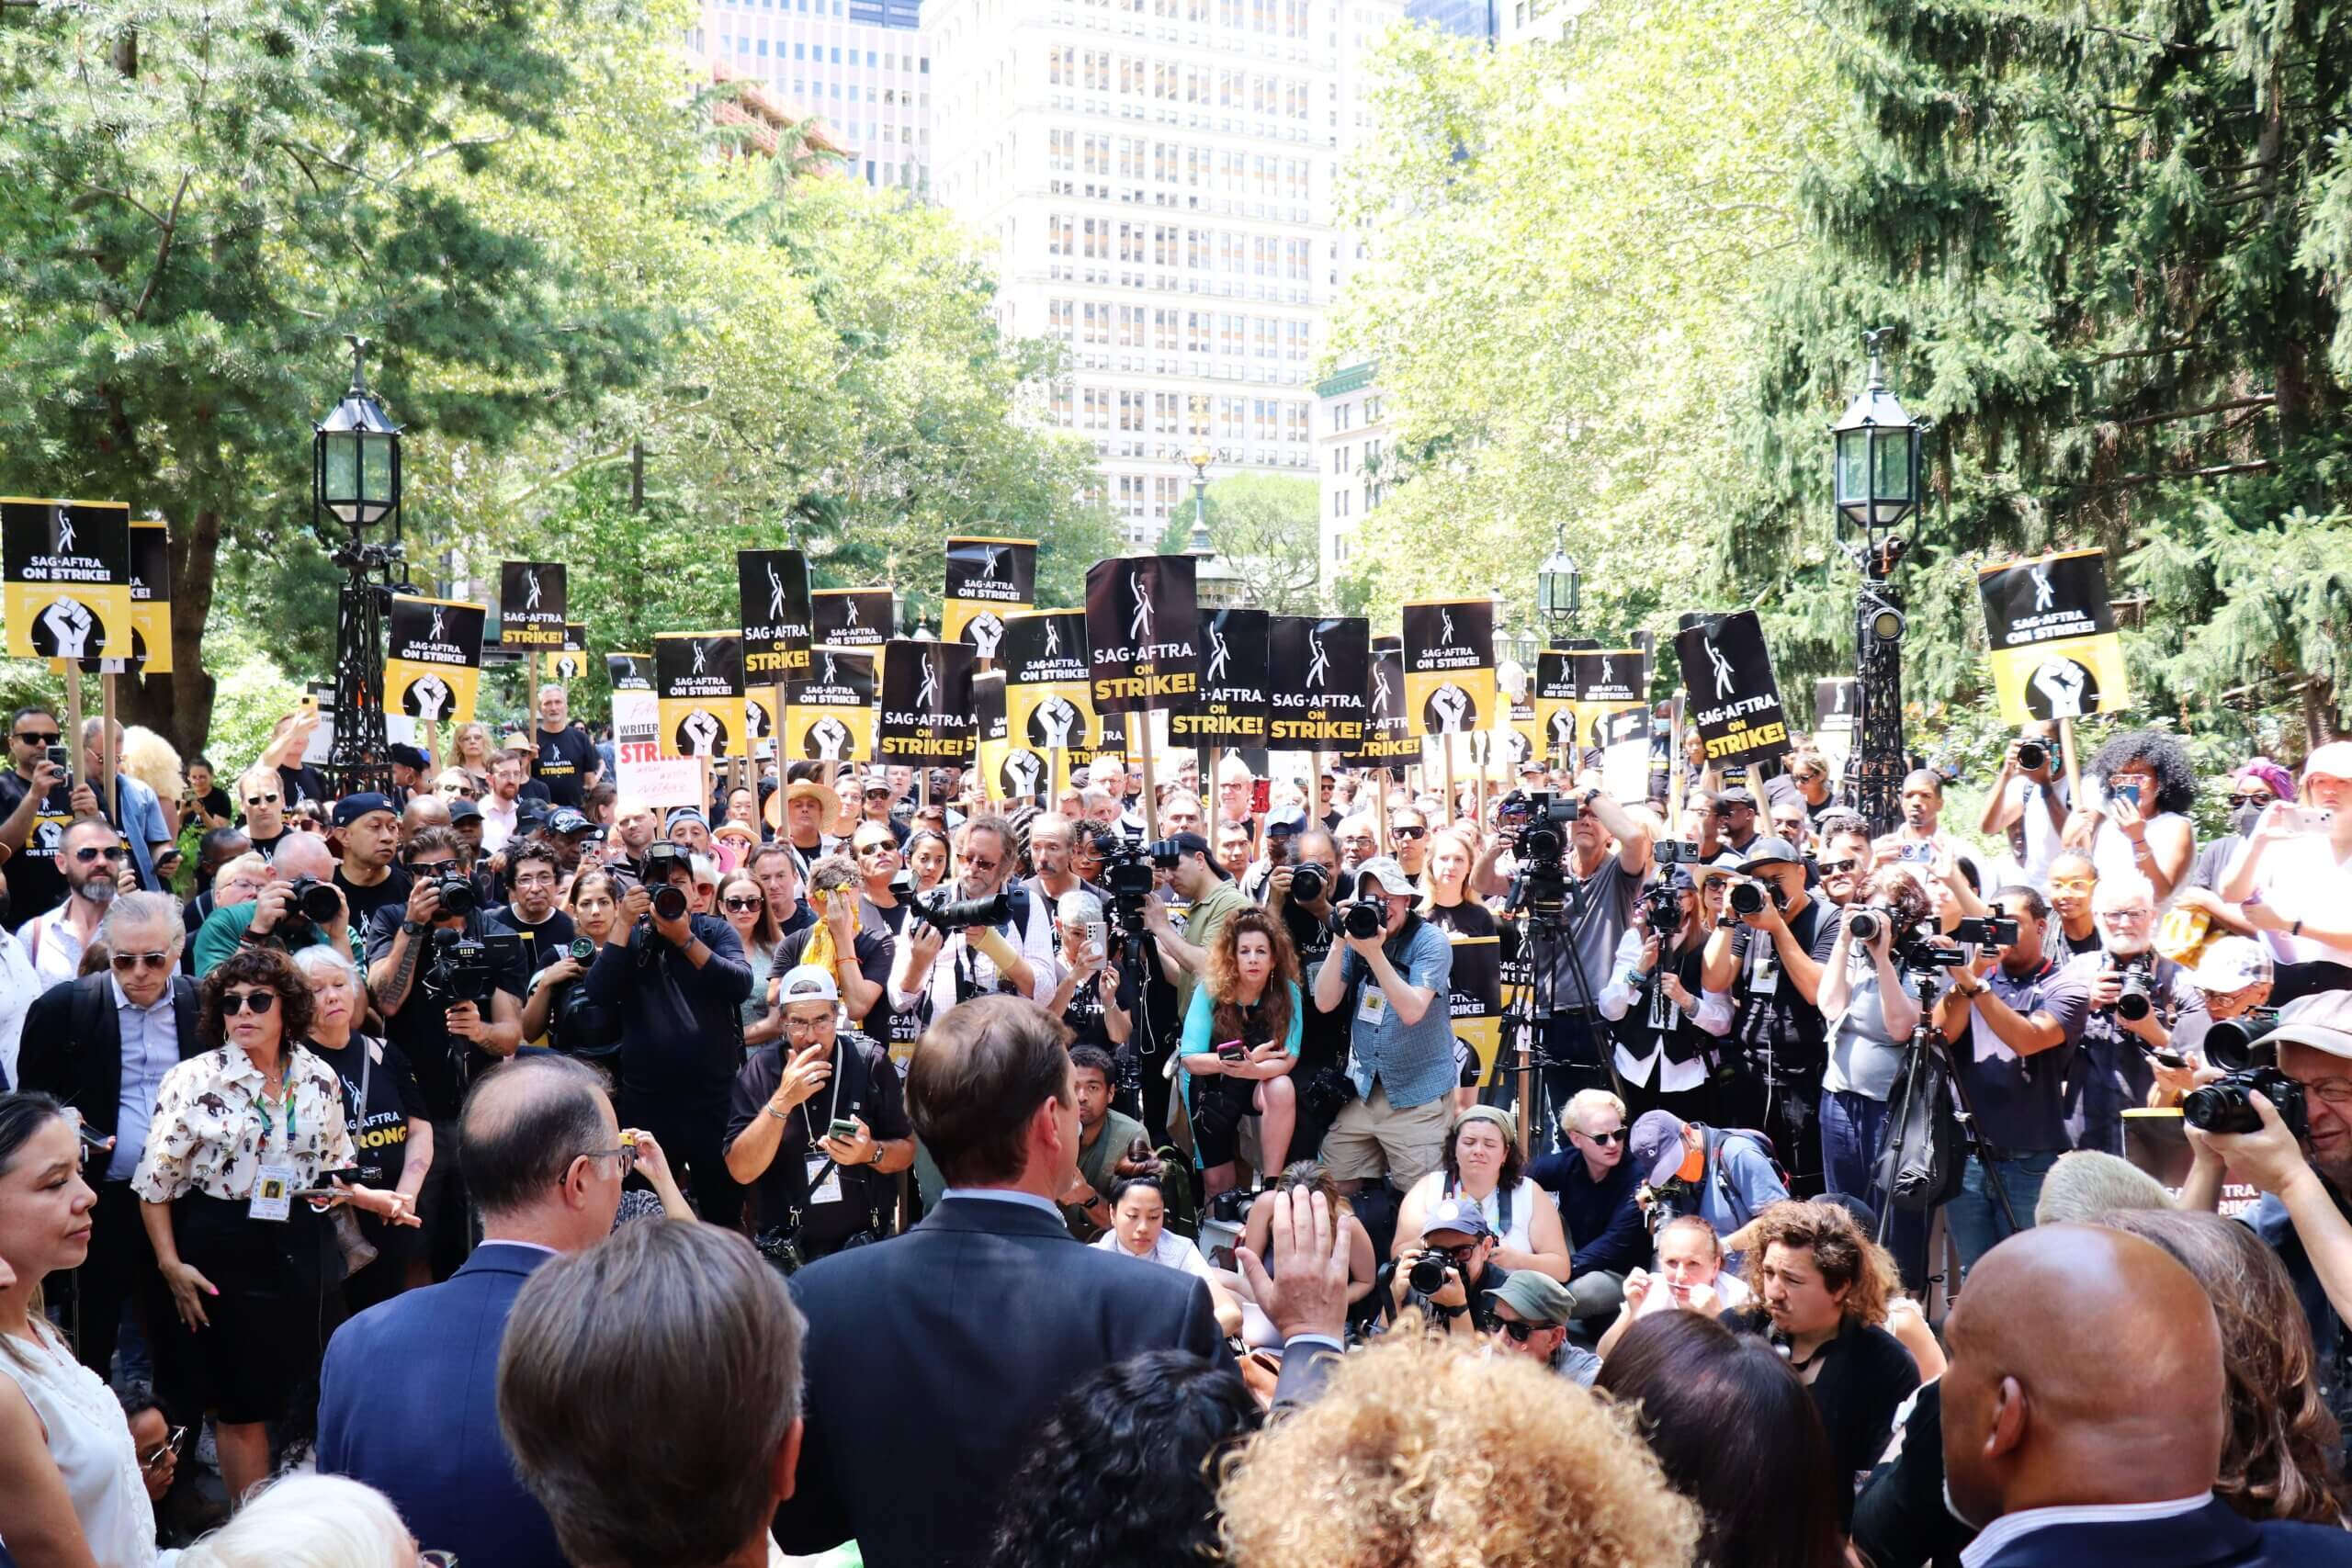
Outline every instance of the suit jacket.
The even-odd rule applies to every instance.
[[[804,1437],[794,1496],[779,1510],[775,1535],[788,1553],[814,1553],[856,1538],[867,1568],[957,1568],[984,1561],[1003,1493],[1055,1401],[1100,1367],[1151,1349],[1180,1348],[1217,1359],[1226,1355],[1204,1283],[1178,1271],[1078,1244],[1057,1216],[1022,1202],[949,1198],[901,1237],[824,1258],[796,1274],[792,1291],[808,1321]]]
[[[496,1371],[504,1325],[524,1280],[551,1255],[537,1247],[492,1241],[483,1243],[447,1281],[393,1297],[342,1325],[328,1346],[321,1376],[317,1447],[319,1471],[355,1478],[388,1494],[422,1547],[454,1551],[461,1561],[517,1568],[565,1568],[551,1521],[522,1484],[501,1431],[496,1412]]]
[[[2246,1521],[2218,1498],[2192,1513],[2148,1521],[2052,1525],[2028,1533],[1988,1557],[1982,1568],[2338,1568],[2352,1563],[2352,1531],[2303,1524]]]
[[[91,1130],[111,1136],[117,1130],[120,1106],[121,1035],[110,976],[102,972],[53,986],[32,1002],[26,1015],[19,1057],[17,1089],[48,1093],[79,1109]],[[203,1053],[198,1039],[198,991],[193,981],[175,974],[172,989],[179,1057],[184,1061]]]

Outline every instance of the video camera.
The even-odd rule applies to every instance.
[[[1498,807],[1498,827],[1505,830],[1515,830],[1512,853],[1523,867],[1530,864],[1559,866],[1566,848],[1568,828],[1579,816],[1578,799],[1551,791],[1526,792],[1514,789]]]
[[[1093,846],[1102,864],[1097,880],[1110,896],[1108,913],[1113,929],[1124,938],[1133,938],[1143,931],[1143,909],[1157,886],[1151,846],[1136,845],[1116,831],[1094,834]]]
[[[472,936],[457,930],[443,928],[433,932],[433,956],[421,976],[428,992],[445,1002],[482,1004],[490,998],[503,966],[519,951],[519,939],[499,935]]]
[[[1664,942],[1679,931],[1682,921],[1680,890],[1671,885],[1662,883],[1651,886],[1643,894],[1636,916],[1644,930]]]

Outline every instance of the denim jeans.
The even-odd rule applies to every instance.
[[[1929,1215],[1891,1206],[1876,1186],[1874,1168],[1890,1123],[1890,1105],[1847,1089],[1824,1093],[1820,1119],[1826,1193],[1858,1198],[1869,1204],[1881,1221],[1871,1231],[1893,1253],[1907,1290],[1916,1296],[1925,1289]]]
[[[1988,1184],[1983,1161],[1971,1156],[1963,1176],[1963,1190],[1945,1210],[1946,1222],[1959,1258],[1962,1275],[1999,1241],[2034,1224],[2033,1214],[2044,1180],[2059,1156],[2054,1153],[2018,1153],[1996,1157],[1991,1163],[2017,1223],[2013,1227]]]

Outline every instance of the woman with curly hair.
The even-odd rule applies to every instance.
[[[991,1568],[1203,1568],[1220,1560],[1216,1480],[1221,1459],[1261,1423],[1258,1403],[1227,1367],[1185,1351],[1159,1349],[1105,1366],[1080,1381],[1057,1402],[1004,1498],[990,1559]]]
[[[1234,1568],[1406,1568],[1415,1564],[1475,1563],[1484,1568],[1683,1568],[1702,1532],[1699,1509],[1671,1486],[1657,1457],[1630,1428],[1627,1417],[1527,1356],[1490,1356],[1485,1348],[1455,1337],[1394,1333],[1337,1362],[1323,1394],[1251,1437],[1230,1461],[1218,1496],[1227,1560]]]
[[[2240,1515],[2253,1520],[2289,1520],[2335,1526],[2342,1521],[2339,1427],[2319,1393],[2317,1359],[2306,1320],[2280,1260],[2250,1227],[2213,1213],[2166,1209],[2115,1212],[2101,1215],[2095,1223],[2143,1237],[2172,1254],[2205,1287],[2220,1324],[2228,1399],[2228,1427],[2214,1493]]]
[[[2062,836],[2066,847],[2088,852],[2100,879],[2112,878],[2134,870],[2151,880],[2160,904],[2185,882],[2195,857],[2195,834],[2189,817],[2197,791],[2196,774],[2185,744],[2176,736],[2151,729],[2115,734],[2097,753],[2086,771],[2097,788],[2098,804],[2075,810]]]
[[[1774,1203],[1756,1218],[1757,1239],[1747,1254],[1747,1280],[1759,1305],[1725,1314],[1720,1321],[1734,1331],[1766,1336],[1811,1392],[1839,1473],[1848,1480],[1838,1491],[1841,1529],[1851,1520],[1854,1477],[1867,1473],[1884,1453],[1897,1410],[1920,1382],[1919,1371],[1909,1351],[1884,1327],[1890,1297],[1898,1287],[1883,1250],[1871,1241],[1849,1209],[1833,1201]]]
[[[1851,1487],[1838,1472],[1824,1428],[1805,1389],[1781,1356],[1761,1339],[1734,1333],[1713,1319],[1686,1312],[1668,1312],[1635,1321],[1609,1353],[1593,1385],[1635,1415],[1640,1430],[1676,1489],[1699,1506],[1705,1521],[1695,1568],[1839,1568],[1844,1562],[1838,1498]]]
[[[1197,1156],[1204,1171],[1204,1199],[1234,1187],[1241,1117],[1261,1113],[1261,1165],[1269,1172],[1283,1169],[1295,1122],[1296,1098],[1290,1076],[1301,1046],[1303,1006],[1296,957],[1282,922],[1260,908],[1239,909],[1223,924],[1210,948],[1205,980],[1194,989],[1183,1027],[1180,1056],[1187,1076],[1187,1102]]]
[[[269,1451],[266,1423],[286,1417],[299,1391],[314,1381],[323,1348],[325,1293],[342,1280],[341,1257],[321,1210],[295,1193],[329,1185],[329,1174],[360,1164],[346,1122],[342,1086],[334,1069],[305,1046],[314,1008],[310,986],[283,952],[248,945],[209,972],[201,984],[198,1034],[208,1049],[164,1074],[131,1188],[141,1201],[142,1221],[179,1321],[153,1326],[216,1425],[221,1475],[233,1504],[267,1473]],[[401,1193],[350,1186],[344,1199],[390,1223],[414,1226],[417,1220]]]

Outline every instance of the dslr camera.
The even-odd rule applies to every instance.
[[[1430,1250],[1408,1255],[1405,1262],[1408,1290],[1422,1296],[1431,1296],[1445,1287],[1449,1258]]]
[[[1335,908],[1329,919],[1329,927],[1335,936],[1363,940],[1371,940],[1378,937],[1386,924],[1388,914],[1386,903],[1382,898],[1367,897],[1352,899]]]
[[[290,907],[312,925],[323,927],[341,915],[344,907],[339,894],[332,884],[311,875],[302,875],[295,878],[288,884]]]
[[[677,886],[672,879],[674,869],[691,867],[690,852],[674,843],[658,841],[647,847],[645,885],[649,892],[654,915],[665,920],[673,920],[686,916],[691,901],[685,890]]]
[[[471,879],[453,869],[429,883],[437,896],[439,914],[461,918],[472,915],[481,909],[482,902],[478,886]]]
[[[2237,1072],[2260,1064],[2275,1064],[2275,1048],[2260,1043],[2278,1025],[2278,1009],[2255,1009],[2239,1018],[2212,1021],[2202,1043],[2206,1060],[2228,1072]]]
[[[1306,861],[1298,863],[1293,869],[1289,896],[1291,902],[1312,903],[1321,899],[1330,888],[1332,880],[1330,872],[1318,862]]]
[[[1717,918],[1716,924],[1719,929],[1735,929],[1741,923],[1742,917],[1760,913],[1768,899],[1776,909],[1786,909],[1786,896],[1776,884],[1767,884],[1756,881],[1740,881],[1733,884],[1727,893],[1725,908]]]
[[[946,935],[971,927],[1001,925],[1011,918],[1011,899],[1003,889],[986,898],[956,898],[947,888],[934,888],[928,896],[913,892],[911,874],[901,873],[907,886],[902,889],[898,877],[893,878],[892,892],[905,901],[912,916]]]
[[[1667,884],[1656,884],[1644,891],[1636,916],[1644,930],[1664,942],[1680,929],[1682,919],[1679,889]]]
[[[2272,1065],[2242,1067],[2218,1081],[2191,1091],[2181,1102],[2185,1122],[2206,1133],[2245,1134],[2260,1131],[2260,1117],[2248,1097],[2256,1090],[2271,1102],[2288,1129],[2299,1141],[2310,1135],[2304,1086]]]
[[[2125,1021],[2137,1021],[2147,1018],[2154,1010],[2154,960],[2152,955],[2143,953],[2127,959],[2120,967],[2120,989],[2115,1006],[2115,1012]]]
[[[2018,769],[2027,772],[2038,771],[2046,766],[2049,761],[2048,748],[2042,741],[2026,739],[2018,743],[2015,755]]]

